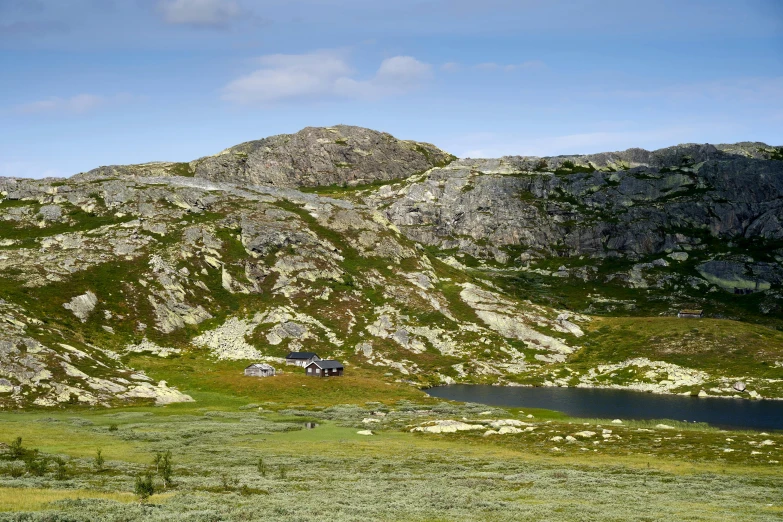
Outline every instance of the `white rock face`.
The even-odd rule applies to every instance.
[[[128,353],[150,353],[162,357],[167,357],[181,353],[181,349],[166,347],[162,347],[151,341],[145,338],[140,343],[136,344],[127,345],[125,349]]]
[[[438,433],[453,433],[459,431],[481,430],[485,430],[486,426],[482,424],[469,424],[461,421],[451,420],[438,420],[432,425],[416,427],[410,430],[413,432]]]
[[[73,314],[83,322],[86,322],[89,316],[96,306],[98,302],[97,296],[93,292],[89,290],[84,294],[74,297],[70,302],[63,304],[64,308],[71,310]]]
[[[687,386],[696,386],[708,381],[711,377],[705,372],[692,369],[661,361],[652,361],[646,358],[641,357],[626,360],[620,363],[600,365],[590,369],[587,373],[580,375],[578,387],[603,387],[625,389],[630,389],[655,393],[668,393],[675,389]],[[635,366],[640,369],[645,369],[644,377],[655,382],[635,382],[607,385],[598,381],[598,377],[609,375],[618,371]]]
[[[176,390],[168,387],[165,381],[160,381],[157,386],[147,383],[141,383],[118,397],[123,398],[150,398],[155,399],[156,405],[163,405],[182,402],[195,402],[191,397]]]
[[[564,362],[566,355],[571,353],[575,350],[560,340],[541,333],[532,328],[531,324],[547,324],[558,329],[564,329],[554,321],[549,320],[535,312],[532,305],[530,311],[524,312],[516,308],[514,303],[495,294],[468,283],[464,284],[460,296],[463,301],[474,309],[478,317],[490,328],[505,337],[523,341],[531,348],[549,352],[547,362]],[[523,354],[519,353],[520,358],[524,359]]]
[[[253,320],[244,320],[236,318],[229,318],[224,324],[215,329],[207,331],[193,339],[194,344],[209,348],[218,359],[227,360],[259,359],[264,356],[245,340],[245,336],[254,330],[259,323]]]

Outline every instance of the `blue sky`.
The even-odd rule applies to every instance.
[[[67,176],[102,165],[162,160],[187,161],[241,142],[312,126],[355,124],[389,132],[401,138],[429,141],[459,156],[546,155],[619,150],[635,146],[651,149],[683,142],[731,142],[753,140],[783,146],[783,2],[776,0],[515,0],[399,0],[392,2],[345,0],[0,0],[0,176]]]

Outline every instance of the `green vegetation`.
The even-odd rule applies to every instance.
[[[586,165],[576,165],[573,161],[569,160],[564,160],[558,167],[555,171],[555,175],[562,175],[578,173],[591,173],[596,171],[595,167],[590,164]]]
[[[584,348],[569,361],[569,366],[586,368],[600,364],[618,362],[635,357],[646,357],[652,360],[659,360],[690,368],[697,368],[720,374],[752,375],[760,378],[783,379],[783,367],[774,366],[774,361],[780,359],[780,348],[783,344],[783,332],[741,322],[710,319],[679,319],[675,317],[652,317],[640,318],[618,317],[595,318],[589,325],[584,341]]]
[[[546,520],[555,512],[559,520],[584,520],[585,514],[606,520],[638,519],[636,507],[627,502],[628,495],[645,498],[645,509],[672,519],[717,520],[768,520],[783,514],[778,493],[783,484],[779,469],[781,435],[722,431],[699,425],[666,421],[674,429],[660,430],[653,421],[628,422],[618,426],[601,419],[569,419],[532,410],[490,408],[491,418],[521,417],[536,429],[518,434],[483,437],[481,431],[437,435],[407,433],[407,427],[436,418],[486,419],[486,405],[400,401],[388,404],[356,403],[301,411],[286,408],[285,404],[264,404],[262,408],[208,407],[197,404],[174,408],[132,408],[115,411],[18,413],[0,415],[1,433],[31,433],[30,442],[40,448],[44,457],[67,455],[72,472],[63,481],[52,468],[39,476],[29,473],[13,476],[7,468],[0,468],[4,485],[0,489],[0,521],[59,516],[75,520],[116,519],[133,520],[252,519],[261,513],[301,520],[319,520],[326,498],[334,520],[485,520],[492,518]],[[87,454],[79,443],[101,438],[112,467],[96,483]],[[179,479],[165,488],[148,455],[174,455]],[[372,428],[374,436],[357,435],[372,410],[386,413]],[[567,444],[549,439],[587,430],[599,435]],[[772,440],[758,457],[749,454],[764,439]],[[314,417],[318,425],[312,430],[303,426]],[[599,436],[606,427],[612,431],[608,440]],[[105,427],[114,423],[121,429],[108,433]]]
[[[190,163],[175,163],[169,169],[169,173],[176,176],[191,177],[195,177],[195,170],[191,168]]]

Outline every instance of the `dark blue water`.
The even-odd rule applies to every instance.
[[[426,390],[430,396],[465,402],[480,403],[495,406],[541,408],[560,411],[574,417],[636,419],[668,419],[692,422],[705,422],[716,426],[763,430],[783,429],[783,401],[709,398],[702,398],[671,395],[662,395],[624,390],[602,389],[545,387],[508,387],[484,385],[449,385]]]

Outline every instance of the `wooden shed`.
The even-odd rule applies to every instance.
[[[699,309],[683,309],[678,312],[678,318],[703,318],[703,310]]]
[[[254,363],[245,368],[244,372],[244,376],[263,377],[275,376],[275,369],[271,366],[265,363]]]
[[[319,360],[317,361],[313,361],[305,367],[305,374],[309,376],[318,377],[341,376],[343,375],[344,367],[341,362],[333,360]]]
[[[308,365],[311,361],[320,361],[321,359],[315,353],[311,352],[290,352],[286,357],[286,365],[295,365],[304,367]]]

